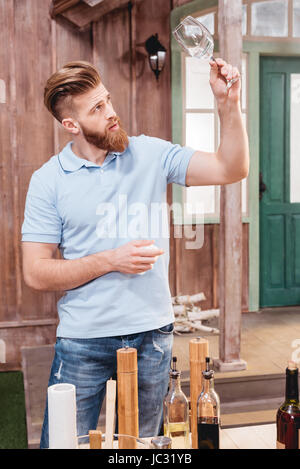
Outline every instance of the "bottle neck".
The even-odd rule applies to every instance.
[[[213,378],[205,379],[204,377],[203,382],[203,388],[204,392],[208,392],[209,390],[214,389],[214,380]]]
[[[286,372],[286,390],[285,395],[286,401],[299,401],[298,379],[298,369],[294,369],[294,370],[287,369]]]
[[[170,392],[177,390],[175,391],[181,391],[181,388],[180,375],[172,376],[171,374],[170,378],[170,382],[169,384]]]

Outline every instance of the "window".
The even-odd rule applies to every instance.
[[[216,151],[219,143],[220,125],[213,95],[209,85],[209,64],[204,60],[188,57],[182,53],[183,87],[183,128],[182,143],[199,150]],[[242,34],[245,41],[287,41],[300,42],[300,0],[243,0],[242,23]],[[217,222],[219,218],[220,188],[216,186],[182,188],[182,196],[176,196],[186,203],[196,207],[196,201],[203,200],[205,213],[204,218],[206,222]],[[218,39],[218,10],[216,1],[214,6],[207,10],[195,12],[193,16],[201,21],[209,30],[217,41]],[[242,66],[242,109],[244,120],[247,125],[247,104],[248,100],[247,79],[247,55],[244,55]],[[248,216],[248,180],[242,180],[242,207],[243,217]],[[295,123],[300,115],[297,102],[291,101],[291,117]],[[296,182],[291,179],[291,200],[300,200],[300,192],[296,187]],[[296,127],[291,142],[291,151],[298,155],[297,147]],[[196,213],[196,209],[184,217],[186,223],[194,222],[192,214]],[[299,174],[296,155],[292,163],[297,168],[293,174]],[[299,79],[295,77],[295,83]]]
[[[259,40],[259,38],[272,38],[283,39],[288,37],[300,38],[300,0],[243,0],[242,27],[242,34],[245,38],[253,40]],[[218,17],[217,8],[203,15],[195,14],[194,16],[202,22],[217,39],[218,33]]]
[[[213,36],[215,33],[215,12],[211,12],[213,13],[209,13],[200,17],[196,17],[210,32]]]
[[[300,0],[243,0],[244,5],[243,20],[243,35],[248,39],[255,40],[259,40],[259,38],[275,38],[278,40],[283,40],[286,38],[300,38]],[[247,24],[247,32],[245,25]]]
[[[210,87],[209,80],[210,67],[208,61],[186,56],[184,58],[185,66],[184,95],[184,144],[198,150],[213,152],[217,150],[219,144],[220,124],[213,94]],[[184,215],[191,216],[196,213],[197,201],[201,201],[204,209],[204,215],[206,222],[219,217],[220,195],[220,188],[217,186],[205,186],[197,187],[193,187],[183,188],[184,207],[189,207],[189,211]],[[247,124],[247,59],[244,55],[242,67],[242,109],[245,122]],[[242,181],[242,199],[243,215],[247,215],[247,180]]]
[[[244,37],[247,33],[247,5],[243,5],[242,20],[242,34]]]
[[[300,149],[299,138],[299,129],[300,107],[300,74],[291,74],[291,88],[290,111],[290,203],[300,203],[300,191],[299,178],[300,166],[299,153]]]
[[[267,0],[269,1],[255,2],[251,4],[251,16],[252,20],[251,27],[251,32],[253,36],[285,37],[288,36],[288,0]]]
[[[294,0],[293,3],[293,37],[300,37],[300,0]]]

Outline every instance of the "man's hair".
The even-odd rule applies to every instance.
[[[72,109],[72,97],[78,95],[82,94],[96,87],[101,83],[101,79],[98,70],[90,63],[83,61],[74,61],[68,63],[50,77],[47,81],[44,91],[44,104],[53,116],[60,122],[63,120],[63,111],[67,109],[67,108]]]

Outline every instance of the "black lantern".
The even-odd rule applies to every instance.
[[[159,42],[158,37],[158,33],[146,39],[145,46],[149,56],[149,61],[151,69],[155,74],[157,81],[160,74],[165,64],[166,54],[166,50],[163,45]]]

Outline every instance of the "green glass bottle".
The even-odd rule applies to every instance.
[[[286,369],[286,379],[285,400],[278,410],[276,419],[277,431],[277,443],[276,445],[277,449],[300,449],[300,410],[298,384],[298,368],[294,362],[289,362],[288,366]]]

